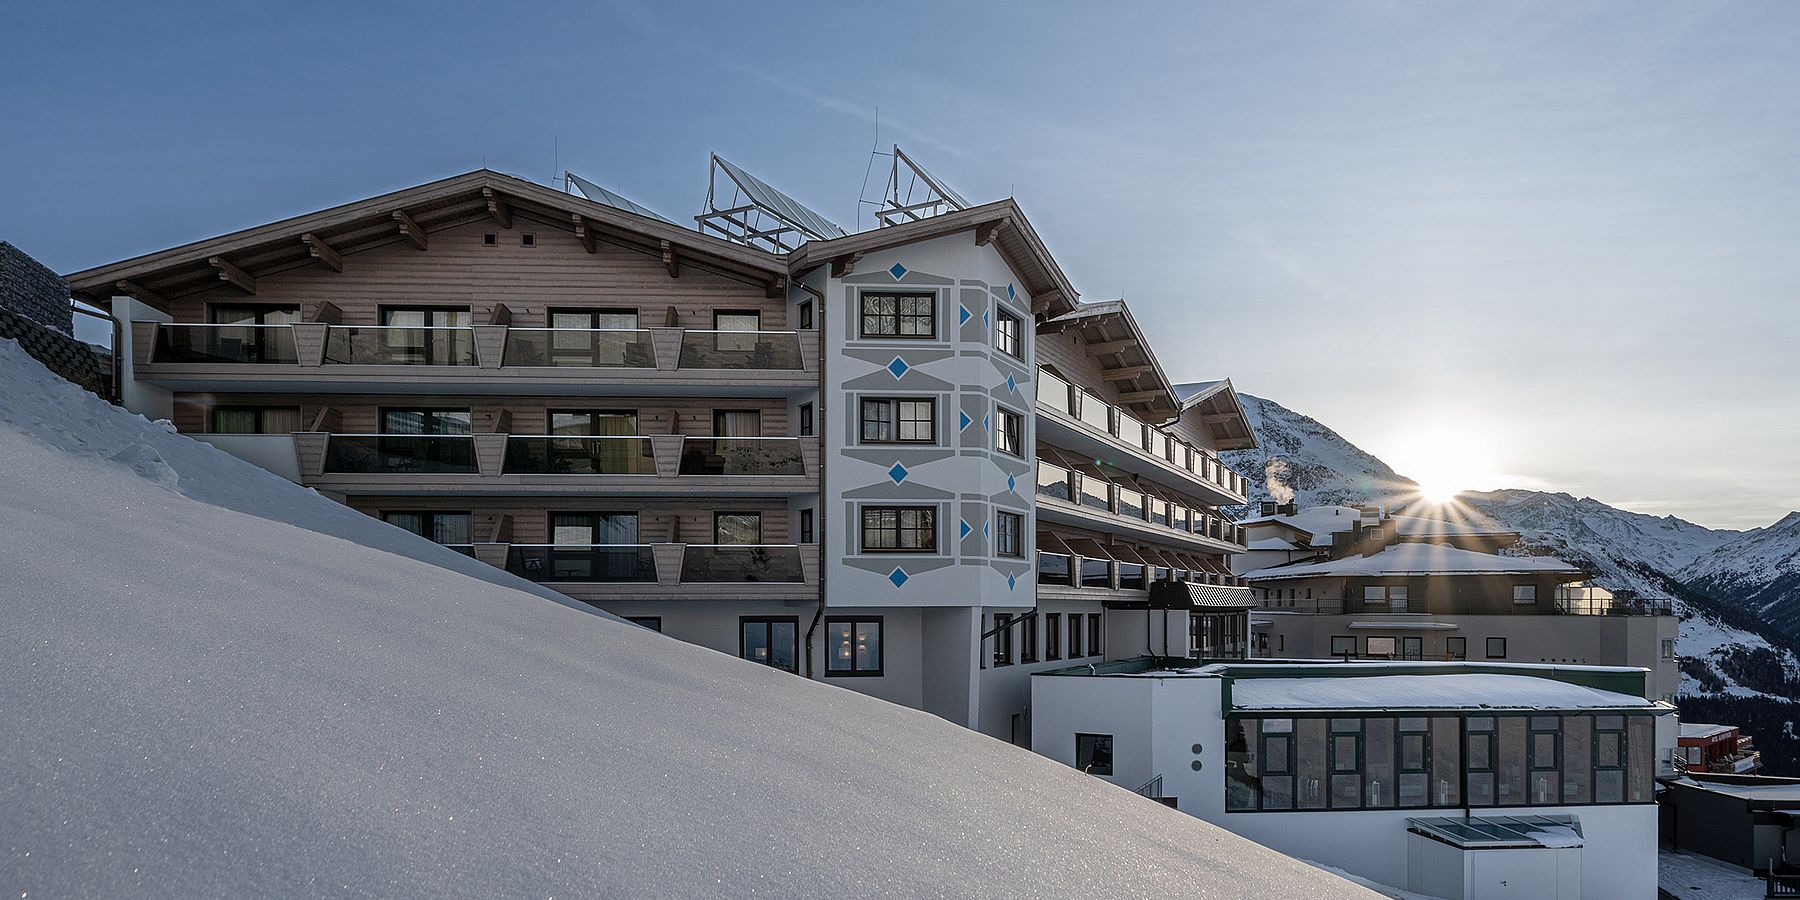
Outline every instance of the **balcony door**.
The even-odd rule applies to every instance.
[[[757,512],[741,512],[727,513],[721,512],[715,514],[714,543],[720,545],[758,545],[762,543],[762,515]]]
[[[467,330],[472,323],[468,309],[452,307],[382,308],[382,324],[388,327],[383,336],[386,353],[391,360],[399,364],[436,365],[467,365],[473,361],[473,334]]]
[[[636,331],[640,328],[637,309],[553,310],[549,312],[549,325],[556,330],[551,336],[551,366],[623,366],[642,367],[648,364],[648,358],[644,356],[644,345]]]
[[[649,452],[643,441],[627,440],[581,440],[593,437],[626,437],[639,435],[639,419],[636,409],[614,409],[610,410],[548,410],[549,433],[561,439],[549,441],[552,471],[589,472],[601,474],[633,474],[645,469],[634,455]]]
[[[381,412],[381,436],[375,439],[382,470],[392,472],[473,472],[475,468],[471,430],[471,413],[466,409],[410,408],[406,409],[384,408]]]
[[[212,336],[207,356],[232,361],[266,363],[297,363],[291,330],[279,326],[287,326],[300,321],[299,307],[295,305],[265,305],[255,306],[213,305],[209,312],[212,324],[223,327],[205,330]]]
[[[721,333],[714,335],[717,350],[726,351],[746,352],[755,350],[759,339],[754,333],[761,331],[761,312],[754,310],[735,310],[731,311],[715,311],[713,317],[713,330]],[[736,334],[741,331],[747,334]]]
[[[553,550],[551,561],[552,577],[562,581],[606,581],[610,582],[642,580],[640,572],[646,553],[639,546],[638,514],[625,512],[601,512],[597,513],[553,513],[550,521]]]

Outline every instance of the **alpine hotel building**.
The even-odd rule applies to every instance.
[[[124,405],[367,513],[669,636],[915,707],[1007,740],[1029,742],[1030,672],[1109,658],[1244,655],[1250,594],[1230,569],[1244,536],[1217,508],[1245,502],[1244,482],[1216,454],[1255,442],[1229,382],[1174,386],[1123,302],[1084,303],[1013,200],[971,205],[896,150],[888,194],[871,228],[852,234],[716,155],[706,212],[685,227],[571,174],[563,191],[485,169],[68,275],[74,294],[107,307],[121,323]]]

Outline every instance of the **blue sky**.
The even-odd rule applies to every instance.
[[[1086,299],[1127,297],[1177,381],[1220,377],[1318,418],[1409,474],[1438,469],[1475,487],[1521,486],[1564,491],[1725,528],[1766,524],[1799,505],[1800,297],[1800,3],[1300,3],[1121,5],[849,5],[288,4],[250,15],[246,4],[9,4],[0,15],[0,158],[12,174],[0,210],[0,235],[64,272],[483,166],[549,182],[559,163],[680,220],[704,200],[707,152],[715,149],[850,227],[875,145],[898,143],[975,201],[1015,195]]]

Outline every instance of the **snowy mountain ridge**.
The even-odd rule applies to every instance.
[[[1773,525],[1745,533],[1737,539],[1721,545],[1689,562],[1677,575],[1707,593],[1731,597],[1789,634],[1800,634],[1800,512],[1792,512]]]

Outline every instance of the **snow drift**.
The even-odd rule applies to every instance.
[[[1354,885],[1088,776],[923,714],[680,643],[585,609],[333,503],[213,449],[99,402],[0,341],[0,709],[0,896],[518,896],[1175,895],[1220,897],[1373,896]]]

